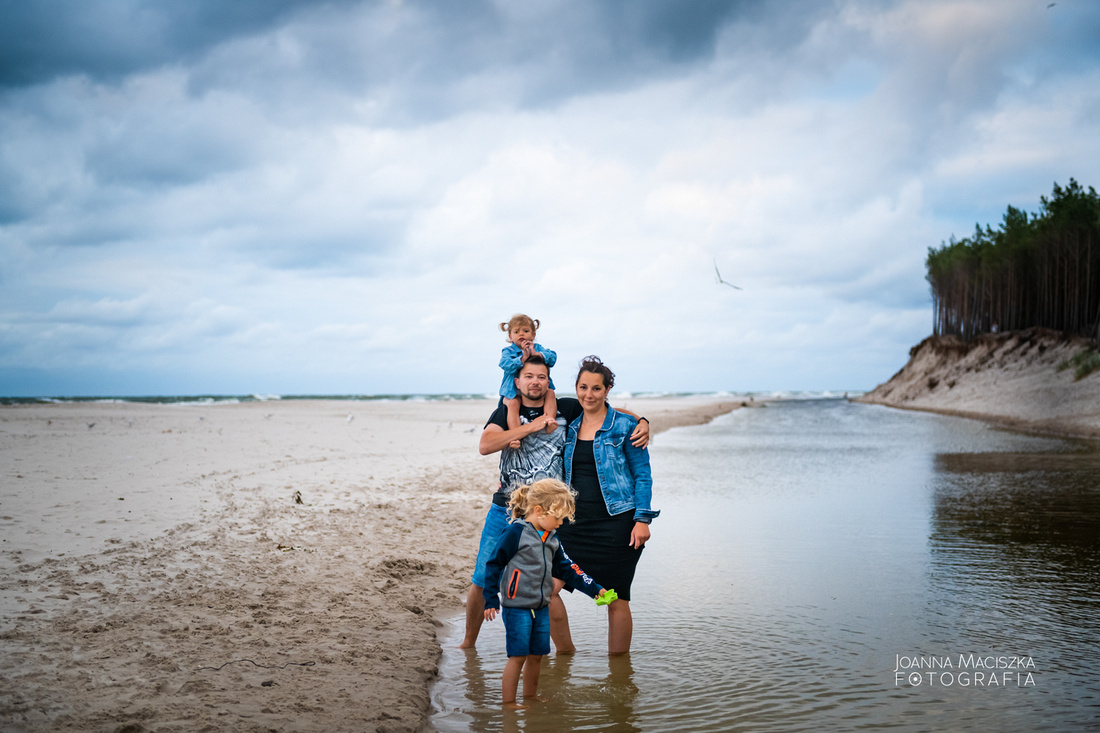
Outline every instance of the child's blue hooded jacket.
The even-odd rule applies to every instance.
[[[499,538],[495,553],[486,565],[486,577],[483,592],[486,609],[499,608],[501,604],[509,607],[538,609],[548,605],[553,587],[552,578],[557,577],[573,587],[595,598],[603,588],[575,564],[562,548],[554,531],[542,532],[526,521],[512,523]]]

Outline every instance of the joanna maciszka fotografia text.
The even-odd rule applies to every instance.
[[[1030,656],[989,654],[985,655],[971,653],[954,655],[896,655],[894,674],[896,687],[953,687],[1003,688],[1008,687],[1034,687],[1036,670],[1034,659]]]

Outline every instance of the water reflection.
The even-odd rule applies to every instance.
[[[1100,494],[1096,491],[1100,465],[1100,451],[1083,450],[1070,453],[1011,453],[941,454],[936,456],[935,467],[941,475],[934,492],[934,539],[941,535],[1002,545],[1012,553],[1040,545],[1051,559],[1059,558],[1082,564],[1094,564],[1100,544],[1100,527],[1096,524],[1100,513]]]
[[[622,733],[639,733],[635,703],[639,690],[634,681],[634,669],[630,654],[609,658],[595,653],[544,657],[540,676],[539,695],[545,701],[526,701],[526,709],[514,710],[500,705],[500,684],[505,658],[495,639],[482,644],[483,650],[460,650],[447,643],[454,634],[453,628],[444,638],[440,674],[448,680],[448,685],[437,685],[433,693],[434,712],[431,723],[436,731],[523,731],[530,733],[589,730]],[[453,693],[463,690],[461,699]]]
[[[944,600],[940,610],[951,609],[951,620],[969,630],[965,636],[978,646],[992,644],[990,637],[1012,639],[1012,648],[1024,654],[1040,648],[1049,671],[1060,671],[1072,678],[1095,664],[1100,600],[1100,453],[1090,446],[1076,446],[1077,450],[1055,453],[987,453],[938,455],[930,544],[936,597]]]
[[[977,422],[835,402],[777,404],[765,409],[741,410],[705,426],[664,433],[654,445],[655,505],[663,510],[638,571],[634,592],[635,644],[623,667],[606,657],[606,620],[589,602],[569,608],[578,655],[545,659],[540,689],[551,701],[528,711],[502,711],[498,702],[504,658],[502,629],[486,627],[477,653],[459,652],[460,627],[445,635],[441,679],[433,694],[433,726],[442,731],[520,730],[761,731],[985,729],[995,719],[1001,731],[1097,728],[1100,684],[1093,671],[1100,662],[1100,455],[1094,444],[1010,433]],[[896,658],[903,653],[956,658],[961,654],[1011,654],[1034,658],[1036,685],[993,688],[897,685]]]

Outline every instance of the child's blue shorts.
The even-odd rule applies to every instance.
[[[533,655],[548,655],[550,651],[550,635],[549,606],[538,609],[503,607],[501,613],[506,630],[506,652],[509,657]]]

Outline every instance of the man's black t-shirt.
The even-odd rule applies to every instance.
[[[557,403],[557,420],[559,428],[548,434],[541,430],[522,438],[519,449],[513,449],[507,446],[501,450],[500,465],[500,485],[493,497],[494,504],[506,506],[509,496],[514,488],[544,478],[563,479],[563,461],[562,457],[565,440],[565,426],[581,415],[583,411],[578,401],[573,398],[558,398]],[[501,403],[490,417],[486,425],[494,424],[507,431],[507,407]],[[527,407],[520,404],[520,423],[526,424],[543,415],[543,407]]]
[[[581,415],[583,411],[578,400],[574,398],[565,397],[557,400],[557,415],[559,419],[564,418],[567,425]],[[507,419],[507,407],[501,403],[492,414],[484,427],[490,424],[496,424],[504,430],[508,430]],[[525,424],[538,417],[542,416],[544,411],[543,407],[528,407],[521,404],[520,408],[521,424]]]

